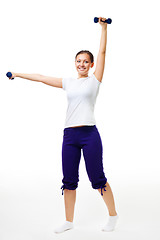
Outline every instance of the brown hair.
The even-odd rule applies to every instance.
[[[92,53],[90,51],[86,50],[82,50],[80,51],[76,54],[75,59],[76,59],[79,54],[85,54],[85,53],[89,55],[91,62],[92,64],[94,61],[94,57]]]

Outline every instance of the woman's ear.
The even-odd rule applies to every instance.
[[[91,69],[94,65],[94,62],[92,63],[91,64]]]

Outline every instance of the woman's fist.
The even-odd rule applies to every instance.
[[[105,28],[107,28],[107,23],[103,21],[108,20],[105,18],[99,17],[99,21],[98,21],[101,26]]]
[[[7,72],[6,76],[10,79],[14,79],[16,76],[16,74],[12,72]]]

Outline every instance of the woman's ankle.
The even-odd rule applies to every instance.
[[[114,212],[109,212],[109,216],[117,216],[117,212],[116,211]]]
[[[66,221],[69,222],[73,223],[73,219],[67,219],[66,217]]]

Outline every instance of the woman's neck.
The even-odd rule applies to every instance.
[[[87,75],[79,75],[78,73],[78,79],[81,78],[87,78],[88,77],[88,73]]]

